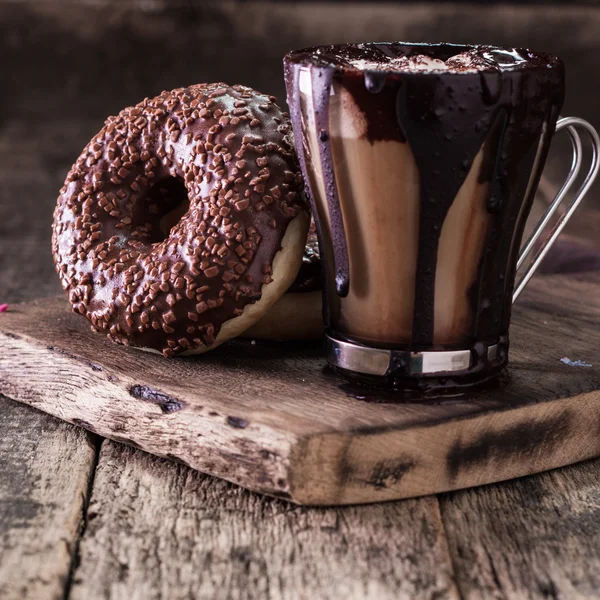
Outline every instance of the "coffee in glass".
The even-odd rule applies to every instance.
[[[297,148],[318,228],[324,272],[324,311],[330,365],[346,376],[391,387],[442,388],[475,384],[495,377],[508,361],[508,333],[519,249],[526,221],[564,98],[564,64],[554,56],[530,50],[444,44],[368,43],[311,48],[288,53],[284,60],[288,96]],[[574,125],[582,125],[596,143],[592,169],[585,183],[585,192],[596,173],[597,136],[589,124],[576,119],[566,124],[579,154],[582,146]]]

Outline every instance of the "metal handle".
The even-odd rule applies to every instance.
[[[558,220],[550,233],[539,248],[518,284],[513,294],[513,303],[517,299],[556,240],[592,185],[600,169],[600,137],[592,125],[585,120],[575,117],[566,117],[558,120],[556,127],[557,133],[565,128],[570,137],[573,148],[573,157],[571,167],[566,179],[556,196],[546,210],[542,218],[531,234],[518,258],[517,271],[521,267],[537,242],[554,213],[562,202],[578,176],[582,163],[582,146],[577,127],[581,128],[589,136],[592,147],[592,156],[590,168],[583,183],[571,201],[566,211]]]

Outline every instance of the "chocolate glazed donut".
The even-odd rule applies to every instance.
[[[271,98],[246,87],[214,83],[178,89],[144,101],[107,120],[103,129],[91,140],[67,176],[54,214],[53,251],[57,271],[74,310],[90,320],[93,330],[104,333],[114,342],[162,352],[165,356],[206,351],[243,332],[267,311],[293,283],[302,259],[309,220],[302,192],[302,179],[295,156],[288,119]]]

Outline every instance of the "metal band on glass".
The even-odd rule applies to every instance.
[[[392,370],[396,369],[401,361],[406,375],[429,375],[468,370],[472,366],[473,358],[471,350],[437,351],[413,352],[373,348],[335,339],[327,334],[326,339],[328,358],[331,365],[350,371],[367,375],[385,376]],[[487,357],[490,362],[496,361],[498,354],[498,344],[487,346]]]

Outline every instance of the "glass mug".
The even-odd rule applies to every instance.
[[[442,44],[367,43],[317,47],[288,53],[284,59],[287,93],[297,149],[317,225],[324,273],[324,314],[328,360],[334,370],[351,379],[392,388],[441,390],[478,384],[496,377],[508,361],[508,330],[513,303],[597,176],[600,139],[589,123],[577,118],[558,119],[564,96],[564,68],[559,58],[526,50]],[[519,255],[522,235],[554,132],[565,129],[573,143],[573,162],[566,181]],[[585,181],[515,287],[516,274],[576,178],[581,166],[582,146],[577,127],[586,132],[592,141],[592,164]]]

